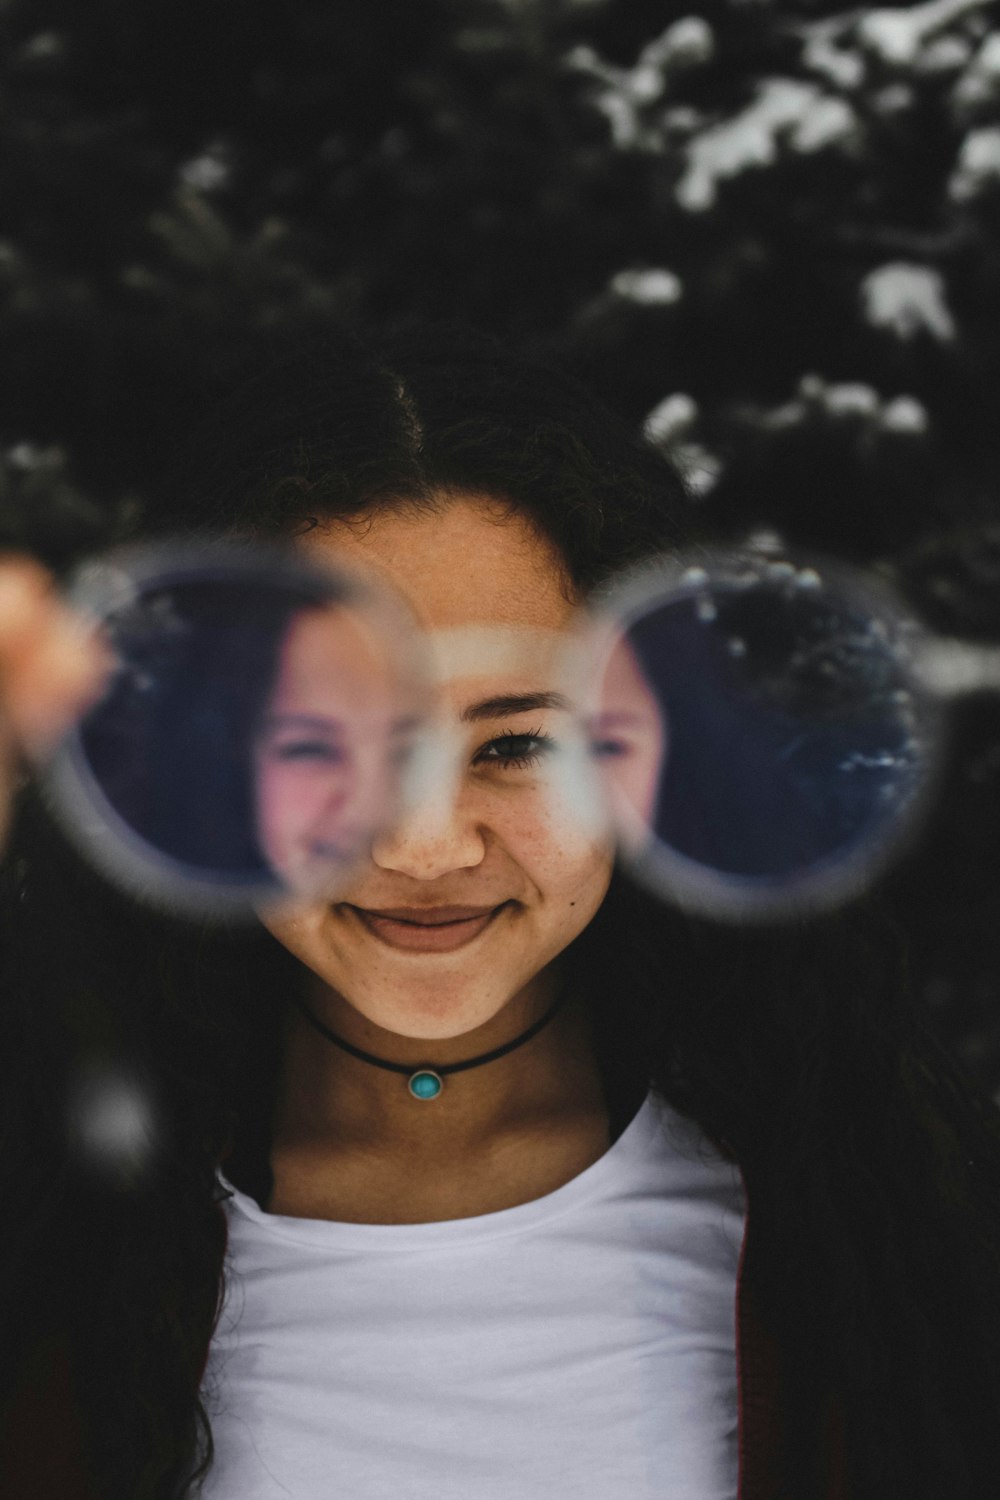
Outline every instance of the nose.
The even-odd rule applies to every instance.
[[[404,781],[399,809],[391,826],[376,835],[372,843],[372,861],[379,866],[421,879],[431,879],[452,869],[474,867],[485,857],[486,846],[481,828],[461,796],[462,740],[439,728],[436,733],[423,735],[416,746]]]
[[[331,778],[329,784],[320,791],[309,825],[309,835],[314,846],[324,846],[333,850],[355,846],[357,840],[357,824],[364,821],[358,815],[363,809],[359,808],[358,777],[348,772]]]

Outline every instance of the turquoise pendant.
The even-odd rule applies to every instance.
[[[430,1070],[420,1070],[411,1075],[408,1081],[408,1088],[412,1096],[419,1099],[431,1099],[437,1097],[443,1089],[443,1081],[438,1074]]]

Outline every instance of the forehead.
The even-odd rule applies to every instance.
[[[417,514],[408,508],[390,509],[362,518],[329,521],[300,538],[299,545],[322,561],[335,562],[338,558],[367,567],[402,596],[425,630],[448,633],[456,627],[510,626],[516,629],[564,630],[575,615],[571,584],[558,550],[525,516],[486,499],[464,496],[442,501],[439,513]]]
[[[301,609],[291,620],[282,640],[279,655],[279,689],[289,692],[317,687],[335,681],[341,689],[352,682],[374,686],[389,682],[390,666],[383,647],[366,619],[354,610],[338,605]]]

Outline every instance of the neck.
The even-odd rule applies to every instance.
[[[355,1057],[320,1035],[296,1006],[289,1006],[274,1117],[274,1145],[286,1151],[321,1151],[361,1145],[391,1160],[455,1160],[471,1155],[499,1137],[605,1108],[587,1008],[578,997],[567,996],[550,1021],[530,1040],[494,1061],[445,1076],[443,1093],[433,1100],[415,1100],[408,1091],[406,1077]],[[458,1036],[436,1039],[406,1037],[373,1024],[333,990],[317,982],[304,998],[314,1015],[342,1039],[378,1058],[414,1067],[462,1062],[512,1042],[544,1015],[558,995],[558,974],[551,968],[536,977],[485,1024]]]

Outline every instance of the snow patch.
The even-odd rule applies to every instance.
[[[845,418],[855,417],[870,418],[877,415],[880,405],[878,394],[872,387],[862,383],[842,383],[826,387],[822,399],[827,412],[834,417]]]
[[[844,141],[854,134],[858,123],[855,113],[848,103],[841,98],[825,97],[818,100],[814,107],[802,117],[791,138],[791,143],[796,150],[807,154]]]
[[[879,115],[891,118],[913,107],[916,101],[915,93],[909,85],[901,83],[888,85],[874,94],[871,100],[872,106]]]
[[[905,262],[893,262],[873,270],[861,281],[860,294],[865,318],[871,326],[886,329],[905,341],[925,332],[943,343],[954,339],[956,331],[954,321],[946,302],[944,281],[941,273],[931,267]]]
[[[880,415],[880,425],[890,432],[916,435],[925,433],[930,425],[928,413],[922,403],[912,396],[899,396],[885,404]]]
[[[643,120],[643,112],[662,100],[673,77],[678,73],[698,66],[710,60],[715,52],[714,34],[709,24],[699,16],[681,17],[643,48],[633,66],[629,68],[606,62],[590,45],[577,45],[564,55],[562,62],[567,69],[590,77],[601,86],[594,91],[592,102],[608,121],[614,146],[623,150],[661,151],[663,146],[662,131]]]
[[[661,36],[646,46],[640,56],[640,64],[645,64],[669,71],[701,65],[712,59],[715,49],[714,35],[710,25],[701,17],[689,16],[680,19],[668,27]]]
[[[855,51],[835,46],[827,33],[828,28],[823,23],[806,29],[806,40],[802,55],[802,61],[807,68],[838,88],[849,90],[857,89],[864,81],[865,67],[862,57]]]
[[[959,71],[968,64],[972,54],[972,45],[963,38],[949,35],[939,38],[928,45],[920,54],[916,63],[916,70],[919,74],[930,76]]]
[[[228,148],[223,142],[214,142],[199,155],[181,164],[178,170],[179,179],[187,187],[199,192],[212,192],[227,186],[231,178],[232,167]]]
[[[1000,98],[1000,32],[991,32],[986,37],[952,92],[952,104],[960,116],[965,116],[985,107],[992,105]]]
[[[901,395],[883,402],[875,388],[860,382],[827,383],[819,374],[810,373],[801,377],[795,397],[781,406],[752,413],[752,420],[766,431],[777,432],[790,430],[814,418],[818,412],[827,418],[877,426],[890,433],[902,435],[918,435],[929,431],[930,421],[927,411],[914,396]]]
[[[849,103],[826,95],[818,85],[787,78],[771,78],[761,81],[751,104],[731,119],[720,122],[693,139],[686,148],[687,168],[675,188],[676,202],[688,212],[704,212],[715,205],[720,181],[737,176],[749,168],[771,166],[778,158],[780,137],[787,137],[792,149],[805,153],[853,139],[859,128],[857,118]]]
[[[680,280],[671,270],[660,269],[630,269],[619,272],[611,281],[611,290],[617,296],[629,301],[650,306],[663,306],[675,304],[682,296],[683,288]]]
[[[971,131],[965,138],[959,151],[955,169],[948,183],[948,194],[955,202],[965,202],[977,197],[1000,180],[1000,126],[990,126]]]
[[[898,67],[911,67],[918,63],[922,51],[933,36],[972,12],[984,7],[988,0],[927,0],[927,3],[899,9],[877,9],[865,12],[857,22],[856,35],[863,47],[886,64]]]
[[[643,431],[647,440],[657,445],[667,446],[682,437],[693,427],[699,416],[698,406],[691,396],[685,393],[674,393],[664,399],[649,413],[643,425]]]
[[[700,416],[699,406],[688,393],[676,392],[665,398],[649,413],[643,425],[643,435],[646,440],[665,452],[681,473],[690,492],[696,498],[704,498],[715,486],[724,468],[721,459],[701,444],[691,439],[691,434]]]

